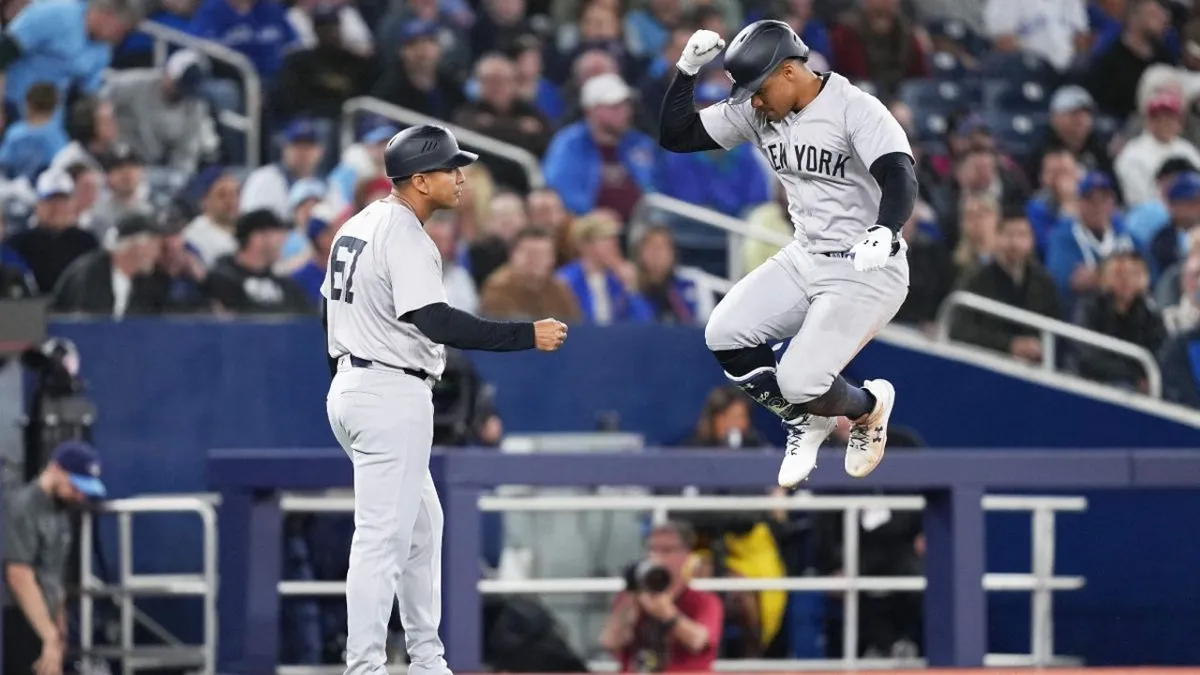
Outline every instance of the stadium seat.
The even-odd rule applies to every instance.
[[[957,79],[967,76],[968,72],[966,68],[958,58],[953,54],[948,52],[939,51],[934,53],[930,57],[930,61],[934,73],[936,77],[944,79]]]
[[[1033,80],[1045,83],[1056,83],[1060,76],[1051,65],[1038,57],[1030,54],[1018,53],[1013,54],[999,53],[990,53],[981,60],[981,74],[986,78],[993,79],[1006,79],[1016,81],[1022,81]]]
[[[927,114],[949,115],[970,105],[963,86],[957,82],[945,80],[923,79],[906,82],[901,88],[899,98],[912,109],[915,117],[921,117]]]
[[[1033,152],[1037,143],[1042,137],[1048,124],[1048,113],[1026,114],[1014,114],[1003,111],[989,111],[986,120],[1001,148],[1013,155],[1023,157]]]
[[[1041,82],[1034,80],[1019,81],[1019,82],[1001,79],[987,80],[983,86],[983,104],[988,111],[1002,111],[1018,114],[1031,114],[1044,112],[1048,105],[1047,97],[1049,93],[1047,88]]]
[[[956,19],[941,19],[926,23],[926,27],[930,35],[935,38],[941,37],[948,38],[965,49],[969,53],[977,57],[983,56],[991,48],[988,40],[970,29],[963,21]]]

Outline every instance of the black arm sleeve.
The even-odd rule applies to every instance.
[[[895,232],[899,231],[912,214],[918,193],[918,185],[912,160],[905,152],[893,152],[880,157],[870,166],[870,172],[881,188],[881,197],[877,222]]]
[[[11,36],[5,35],[0,35],[0,72],[7,70],[8,66],[19,58],[21,51],[21,47]]]
[[[694,92],[696,77],[687,75],[676,68],[671,82],[664,98],[661,116],[659,135],[659,144],[665,149],[679,153],[687,153],[721,149],[720,145],[714,141],[705,129],[694,102]]]
[[[400,319],[410,322],[433,342],[460,349],[492,351],[517,351],[535,348],[534,326],[529,322],[506,322],[481,319],[463,311],[455,309],[444,303],[435,303],[407,313]]]
[[[326,345],[326,358],[331,377],[335,376],[337,372],[337,359],[328,355],[328,311],[326,302],[323,301],[321,306],[322,308],[321,312],[323,332],[325,336],[324,344]]]

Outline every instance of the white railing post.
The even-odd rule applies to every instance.
[[[118,522],[119,578],[121,586],[120,604],[121,646],[123,653],[128,654],[133,650],[134,625],[133,596],[127,592],[133,572],[132,567],[132,514],[121,511],[118,515]],[[126,675],[131,675],[134,671],[130,658],[122,658],[122,672]]]
[[[80,566],[81,591],[80,604],[80,642],[81,648],[86,655],[93,646],[94,622],[94,600],[91,593],[87,592],[93,585],[93,516],[90,510],[84,510],[81,518],[80,533],[80,549],[81,553]]]
[[[860,540],[859,535],[860,509],[852,506],[845,509],[843,513],[843,573],[848,587],[844,593],[843,630],[843,660],[848,671],[854,669],[858,660],[860,599],[859,594]]]
[[[1036,585],[1032,593],[1031,612],[1031,650],[1035,667],[1047,667],[1053,654],[1053,635],[1052,594],[1050,583],[1054,573],[1055,543],[1055,513],[1046,507],[1036,507],[1032,515],[1032,537],[1031,541],[1032,555],[1031,568]]]

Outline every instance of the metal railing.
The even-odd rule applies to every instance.
[[[866,591],[921,592],[927,587],[925,577],[867,577],[859,574],[860,520],[863,509],[876,508],[909,511],[923,510],[926,501],[922,496],[818,495],[803,492],[787,497],[611,495],[564,495],[480,496],[479,509],[484,512],[650,511],[656,521],[664,520],[669,512],[692,511],[843,511],[843,539],[845,567],[842,577],[710,578],[692,580],[691,587],[709,591],[841,591],[844,595],[843,645],[859,645],[859,594]],[[1054,654],[1053,639],[1052,592],[1080,589],[1086,581],[1080,576],[1054,576],[1055,513],[1086,511],[1087,499],[1080,497],[986,495],[981,504],[986,511],[1019,511],[1032,513],[1032,555],[1030,574],[988,574],[980,581],[986,591],[1032,593],[1031,655],[990,654],[988,665],[1046,666],[1071,662]],[[625,589],[622,577],[599,578],[553,578],[516,580],[480,579],[477,590],[484,594],[532,593],[551,594],[615,593]],[[718,670],[800,670],[814,668],[913,667],[921,660],[879,660],[868,663],[857,657],[857,649],[846,649],[842,660],[765,661],[761,663],[738,660],[718,661]],[[353,511],[353,496],[284,494],[279,505],[284,512],[335,513]],[[335,596],[345,594],[343,581],[280,581],[277,589],[282,596]],[[295,674],[308,671],[302,666],[280,666],[279,673]]]
[[[102,502],[96,515],[114,514],[118,522],[117,554],[118,580],[110,585],[93,575],[93,563],[96,543],[93,538],[93,513],[83,513],[81,529],[81,596],[80,603],[81,653],[84,658],[120,660],[125,675],[144,669],[177,668],[197,669],[206,675],[216,672],[218,561],[217,518],[214,499],[196,496],[148,496]],[[199,574],[134,574],[133,569],[133,515],[149,513],[193,513],[200,517],[203,528],[203,571]],[[138,597],[170,597],[199,597],[203,599],[203,643],[199,645],[184,644],[152,621],[137,612],[134,601]],[[97,596],[110,598],[119,606],[120,626],[120,645],[103,647],[94,645],[95,623],[95,600]],[[135,619],[165,643],[160,646],[134,645]]]
[[[154,64],[161,68],[166,62],[168,44],[195,50],[214,60],[223,62],[238,71],[243,86],[245,114],[229,110],[218,111],[217,121],[221,124],[243,133],[246,141],[245,156],[247,169],[252,170],[259,166],[261,139],[262,85],[261,80],[252,62],[242,54],[220,44],[206,40],[159,23],[147,20],[141,22],[138,29],[151,37],[154,43]]]
[[[937,316],[937,336],[940,341],[947,342],[951,340],[950,336],[954,315],[962,309],[972,310],[1033,328],[1039,331],[1042,349],[1041,369],[1052,372],[1056,370],[1056,337],[1071,340],[1128,358],[1140,364],[1146,372],[1147,394],[1155,398],[1162,398],[1162,378],[1161,371],[1153,354],[1143,347],[1057,319],[1016,307],[968,291],[954,291],[943,301]]]
[[[347,148],[356,141],[355,128],[355,118],[358,113],[368,113],[389,119],[403,126],[411,126],[423,124],[435,124],[443,126],[450,130],[461,144],[512,162],[524,170],[530,189],[544,187],[544,182],[538,157],[524,148],[496,139],[486,135],[373,97],[364,96],[349,99],[343,104],[340,137],[340,147]]]
[[[646,209],[662,211],[684,218],[705,224],[723,231],[727,234],[727,269],[730,279],[735,280],[739,279],[749,271],[744,269],[742,251],[743,240],[748,238],[784,247],[794,240],[791,237],[721,213],[664,195],[651,193],[643,196],[636,206],[636,212]]]

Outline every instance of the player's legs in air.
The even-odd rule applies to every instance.
[[[355,531],[352,540],[347,578],[347,675],[385,675],[387,627],[395,598],[399,597],[404,626],[412,669],[423,675],[448,673],[436,627],[440,617],[440,556],[442,516],[433,487],[428,468],[432,442],[433,412],[430,388],[414,377],[366,369],[355,369],[337,373],[327,401],[327,410],[334,434],[354,464]]]
[[[706,328],[706,341],[731,381],[783,420],[788,435],[786,452],[778,478],[779,485],[791,488],[808,476],[815,464],[818,449],[833,430],[838,416],[847,416],[853,423],[846,461],[846,472],[858,477],[868,475],[880,461],[886,441],[886,425],[894,400],[894,389],[884,380],[869,381],[864,388],[852,387],[840,374],[846,365],[897,311],[907,292],[907,265],[901,256],[881,270],[871,272],[875,279],[856,278],[850,259],[830,258],[806,253],[794,243],[739,281],[714,309]],[[795,336],[779,365],[768,342]]]

